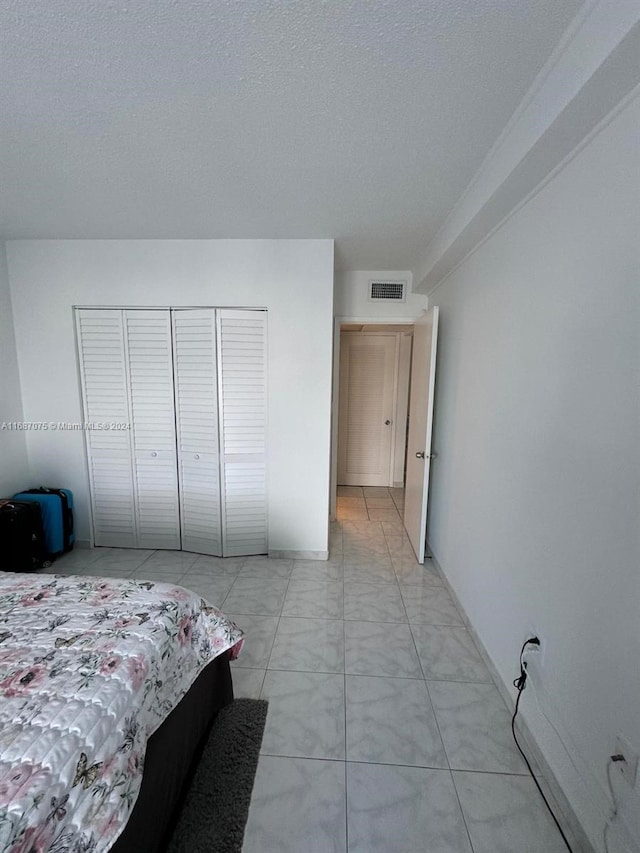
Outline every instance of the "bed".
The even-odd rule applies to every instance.
[[[229,659],[238,655],[244,635],[230,620],[195,594],[174,585],[140,581],[54,575],[25,575],[0,572],[0,851],[11,853],[92,853],[161,850],[200,746],[218,709],[232,699]]]

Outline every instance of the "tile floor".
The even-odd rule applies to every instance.
[[[248,639],[240,659],[233,666],[236,696],[268,698],[270,705],[244,845],[244,853],[486,853],[561,853],[565,848],[511,740],[508,712],[453,602],[433,567],[416,563],[399,520],[344,519],[332,525],[330,559],[326,562],[276,560],[263,557],[220,559],[181,552],[130,551],[119,549],[76,550],[55,564],[57,572],[141,578],[184,584],[219,606],[245,630]]]
[[[398,488],[348,486],[338,486],[337,493],[337,521],[371,521],[400,523],[404,505],[404,489]]]

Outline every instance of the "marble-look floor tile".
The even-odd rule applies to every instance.
[[[372,486],[364,486],[363,490],[365,498],[386,497],[390,497],[389,489],[388,487]]]
[[[383,563],[389,565],[391,561],[390,555],[384,539],[374,540],[368,541],[370,542],[343,541],[343,558],[346,562],[355,563],[365,560]]]
[[[132,571],[142,565],[154,552],[146,549],[133,549],[116,548],[110,549],[103,555],[90,564],[95,567],[99,565],[101,569],[106,571],[110,566],[129,566]]]
[[[443,587],[443,583],[440,577],[430,566],[426,561],[425,564],[419,564],[415,558],[396,558],[392,556],[392,564],[397,577],[401,585],[414,585],[421,586],[425,588],[432,587]]]
[[[513,742],[508,711],[495,686],[490,684],[480,684],[428,681],[428,687],[451,769],[520,774],[527,772],[526,767]]]
[[[129,563],[104,565],[101,561],[97,561],[87,566],[75,569],[74,574],[78,576],[105,577],[124,579],[134,576],[135,571]],[[51,573],[51,568],[55,568],[55,564],[47,571]]]
[[[344,672],[344,632],[342,620],[303,618],[285,618],[283,615],[280,619],[269,663],[269,669],[340,673]]]
[[[164,550],[155,552],[145,561],[145,565],[158,570],[166,569],[176,571],[180,570],[184,573],[191,566],[195,563],[198,558],[198,554],[192,552],[182,551],[170,551]]]
[[[398,581],[389,558],[377,556],[373,557],[360,556],[356,557],[347,553],[343,559],[344,579],[359,582],[367,582],[371,579],[381,583],[394,583]]]
[[[400,521],[381,522],[383,532],[385,536],[400,536],[404,538],[408,541],[408,538],[401,518]]]
[[[424,673],[425,678],[435,680],[480,682],[491,683],[492,679],[468,631],[463,627],[422,625],[414,623],[411,628]]]
[[[261,755],[259,761],[242,849],[244,853],[346,853],[345,784],[345,764],[341,762]]]
[[[364,498],[363,490],[361,486],[346,486],[342,485],[337,487],[337,497],[351,497]]]
[[[346,675],[347,760],[441,768],[447,768],[447,760],[424,681],[382,677],[355,676]]]
[[[363,496],[337,496],[337,507],[339,508],[343,507],[350,508],[366,508],[366,503]]]
[[[346,621],[344,625],[345,639],[345,671],[350,674],[412,678],[423,678],[422,671],[416,652],[412,635],[408,625],[399,623],[389,623]]]
[[[417,562],[415,553],[407,536],[398,528],[392,533],[386,530],[385,537],[388,550],[392,557],[403,558]]]
[[[347,763],[348,821],[349,853],[447,853],[472,853],[450,772],[446,770]]]
[[[165,566],[160,568],[155,568],[145,563],[134,571],[131,576],[137,579],[151,581],[158,583],[165,583],[177,585],[182,585],[181,580],[185,573],[179,568],[171,569]]]
[[[269,701],[269,711],[262,746],[263,754],[295,756],[313,758],[345,759],[344,676],[335,674],[277,671],[268,669],[260,697]]]
[[[247,577],[266,578],[275,579],[289,579],[293,566],[293,561],[284,559],[274,559],[263,556],[247,557],[240,571],[240,577]]]
[[[111,549],[97,548],[82,548],[76,547],[71,551],[58,558],[55,562],[56,569],[64,567],[87,566],[111,552]]]
[[[261,691],[265,674],[265,669],[253,669],[244,667],[240,667],[233,663],[232,666],[232,677],[234,698],[243,698],[258,699]]]
[[[381,523],[377,522],[372,522],[368,520],[362,521],[346,521],[341,524],[344,537],[356,537],[369,539],[378,538],[384,535]]]
[[[58,565],[57,562],[51,567],[35,570],[35,574],[43,575],[44,574],[51,574],[69,577],[82,576],[86,574],[91,575],[90,566],[85,566],[77,564]]]
[[[533,782],[531,777],[454,771],[453,777],[475,853],[564,853],[566,847]]]
[[[357,562],[361,560],[378,560],[385,563],[390,563],[390,557],[385,539],[381,537],[377,539],[373,538],[369,541],[353,539],[343,539],[343,558],[349,562]]]
[[[338,558],[333,557],[326,561],[308,560],[298,560],[294,562],[291,577],[292,580],[330,581],[342,581],[344,574],[342,555]]]
[[[244,644],[238,659],[233,663],[233,667],[244,667],[262,669],[266,669],[278,625],[278,617],[253,615],[247,615],[232,613],[225,609],[224,613],[230,619],[244,632],[245,638]]]
[[[331,559],[342,554],[343,544],[343,539],[342,530],[331,530],[329,536],[329,555]]]
[[[395,574],[392,570],[382,569],[377,569],[369,567],[354,567],[352,566],[345,569],[344,578],[345,582],[351,584],[355,583],[360,584],[382,584],[391,585],[397,589],[397,578]]]
[[[231,557],[225,558],[206,555],[200,555],[188,569],[189,574],[193,574],[209,576],[228,576],[235,577],[240,571],[246,558],[242,557]]]
[[[349,620],[383,622],[406,622],[407,618],[399,589],[397,584],[369,583],[352,583],[345,580],[344,589],[344,618]]]
[[[179,581],[179,585],[190,590],[203,598],[210,604],[221,609],[228,593],[234,581],[234,577],[227,577],[223,576],[215,577],[204,577],[200,575],[191,575],[187,572]]]
[[[444,588],[415,585],[402,585],[401,590],[409,621],[413,623],[440,625],[463,625],[461,616],[449,594]]]
[[[343,558],[345,557],[351,562],[355,562],[366,559],[372,560],[390,561],[390,556],[384,538],[359,539],[345,536],[343,538]]]
[[[395,507],[392,508],[368,507],[369,518],[373,521],[383,521],[387,522],[394,521],[399,521],[400,517]]]
[[[390,496],[384,497],[383,495],[378,497],[370,497],[366,498],[366,504],[368,509],[374,508],[381,508],[386,509],[395,510],[395,505],[393,501]]]
[[[288,584],[287,580],[263,579],[238,576],[224,602],[224,609],[237,613],[264,615],[279,615],[281,611]]]
[[[339,582],[308,581],[292,579],[289,584],[282,612],[283,616],[311,617],[333,619],[343,619],[343,584]]]
[[[366,506],[360,507],[346,507],[338,505],[337,508],[337,517],[342,520],[368,520],[368,516]]]

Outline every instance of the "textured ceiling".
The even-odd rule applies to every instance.
[[[582,0],[277,0],[1,0],[0,5],[0,234],[7,238],[336,238],[337,265],[345,269],[411,268],[460,195],[579,7]]]

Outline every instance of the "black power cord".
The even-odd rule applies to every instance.
[[[572,849],[566,836],[547,799],[534,773],[529,761],[518,740],[516,732],[515,723],[519,708],[520,699],[525,688],[527,679],[527,665],[523,658],[524,653],[528,645],[540,646],[540,641],[538,637],[531,637],[525,641],[522,647],[519,658],[520,674],[513,682],[514,687],[517,689],[518,693],[511,722],[511,727],[514,740],[517,747],[544,802],[560,833],[569,853],[573,853]]]

